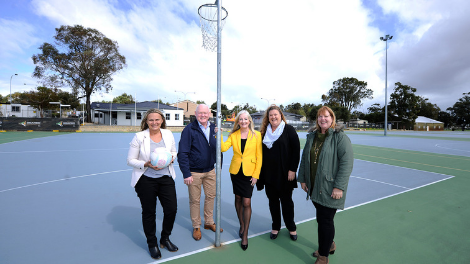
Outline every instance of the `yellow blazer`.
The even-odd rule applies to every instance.
[[[241,152],[241,133],[239,129],[229,136],[229,138],[224,143],[222,135],[221,142],[221,151],[224,152],[228,150],[233,145],[233,155],[230,166],[229,171],[232,174],[237,174],[239,170],[242,163],[242,167],[244,175],[259,179],[260,172],[262,164],[262,138],[260,132],[256,131],[252,138],[252,132],[249,132],[243,154]]]

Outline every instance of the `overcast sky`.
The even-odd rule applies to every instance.
[[[379,39],[389,33],[394,38],[388,41],[388,95],[393,92],[395,81],[417,88],[417,94],[424,97],[444,110],[452,105],[466,92],[470,92],[470,0],[346,0],[330,1],[308,0],[285,1],[277,0],[223,0],[222,4],[229,14],[222,32],[222,102],[230,108],[237,104],[248,103],[264,110],[271,103],[287,105],[294,102],[321,104],[321,95],[327,93],[333,82],[344,77],[353,77],[368,83],[368,87],[374,91],[374,99],[365,101],[357,110],[364,111],[373,103],[385,104],[385,42]],[[0,94],[7,97],[10,92],[10,79],[12,92],[32,90],[37,84],[37,80],[31,77],[34,67],[31,57],[39,52],[38,47],[45,42],[53,43],[54,30],[62,25],[81,25],[96,29],[119,43],[120,53],[127,58],[127,67],[114,75],[112,92],[92,95],[92,101],[110,100],[123,93],[136,95],[137,101],[155,100],[160,97],[164,102],[172,103],[179,99],[199,100],[212,104],[217,99],[217,53],[205,51],[202,47],[202,37],[197,9],[201,5],[215,1],[195,0],[19,0],[14,1],[0,0]]]

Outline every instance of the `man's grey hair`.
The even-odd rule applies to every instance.
[[[206,104],[200,104],[196,107],[196,111],[194,112],[199,112],[200,106],[206,106],[209,110],[210,113],[210,107]]]

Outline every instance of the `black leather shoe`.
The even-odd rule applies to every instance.
[[[239,237],[242,238],[243,236],[243,232],[241,233],[239,233]]]
[[[274,240],[275,239],[277,238],[278,234],[270,233],[270,239]]]
[[[161,257],[161,253],[159,249],[157,248],[159,247],[149,247],[149,252],[152,258],[155,259],[160,259]]]
[[[298,237],[296,236],[298,235],[294,235],[290,234],[290,236],[291,240],[296,241]]]
[[[241,244],[240,243],[242,250],[246,251],[245,250],[248,248],[248,244],[245,245]]]
[[[160,240],[160,246],[161,248],[165,248],[166,247],[170,252],[174,252],[178,251],[178,247],[172,243],[169,239],[170,238],[166,238],[168,239]]]

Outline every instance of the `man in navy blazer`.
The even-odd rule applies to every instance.
[[[188,186],[190,210],[190,215],[193,228],[193,239],[200,240],[202,235],[200,228],[201,224],[200,209],[201,185],[203,186],[205,195],[204,208],[204,229],[208,229],[216,232],[216,226],[213,218],[214,200],[216,193],[216,175],[215,171],[216,155],[216,140],[215,125],[209,122],[210,108],[204,104],[199,104],[196,109],[195,114],[197,120],[186,126],[182,132],[179,144],[178,157],[179,166],[184,178],[184,183]]]

